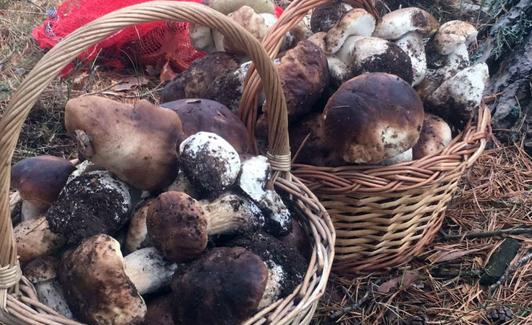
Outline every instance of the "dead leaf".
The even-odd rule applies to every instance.
[[[167,61],[164,65],[162,69],[159,77],[161,82],[164,82],[172,80],[176,77],[177,73],[174,71],[173,70],[169,63],[169,61]]]
[[[130,76],[118,81],[118,84],[112,87],[111,90],[119,92],[122,91],[127,91],[141,86],[146,85],[149,83],[149,79],[143,76]]]
[[[394,278],[383,283],[377,288],[377,292],[383,294],[389,293],[392,289],[399,288],[407,288],[413,284],[419,277],[419,273],[416,271],[406,271],[402,276]]]
[[[484,250],[484,248],[477,248],[479,249],[461,250],[440,250],[437,252],[428,257],[428,260],[433,264],[445,262],[455,260],[464,256],[480,251]]]
[[[72,83],[72,88],[75,90],[81,90],[84,86],[89,76],[89,74],[88,73],[84,71],[74,76]]]

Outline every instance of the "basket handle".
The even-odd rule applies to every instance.
[[[262,79],[268,104],[274,114],[269,114],[269,131],[273,136],[269,146],[269,156],[272,160],[272,167],[277,169],[277,175],[281,172],[288,177],[290,157],[288,138],[288,128],[286,104],[279,77],[268,55],[257,40],[251,34],[224,15],[206,6],[197,3],[168,1],[152,1],[124,8],[108,14],[85,25],[72,33],[42,57],[25,79],[11,99],[8,108],[0,122],[0,272],[0,312],[6,308],[6,297],[8,288],[15,286],[20,278],[20,269],[17,262],[16,246],[11,222],[8,196],[10,184],[11,160],[23,123],[41,93],[65,66],[90,46],[102,40],[114,32],[127,26],[151,21],[166,20],[186,21],[203,25],[218,30],[234,44],[246,52],[251,58]]]
[[[336,3],[339,0],[294,0],[283,12],[282,14],[272,27],[268,29],[268,32],[262,42],[263,46],[272,60],[277,56],[283,43],[285,35],[293,28],[302,21],[309,11],[318,7]],[[254,65],[250,65],[243,88],[243,93],[239,108],[240,118],[245,123],[248,131],[254,140],[255,137],[255,129],[257,118],[258,96],[261,85],[261,81],[258,75]],[[375,6],[375,0],[342,0],[341,2],[348,4],[355,8],[363,8],[377,18],[379,18],[379,13]],[[268,129],[268,141],[270,142],[272,138],[276,134],[271,134]],[[268,123],[270,120],[270,115],[276,113],[268,110]]]

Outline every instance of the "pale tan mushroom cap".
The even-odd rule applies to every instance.
[[[382,17],[381,22],[376,27],[373,36],[391,40],[397,40],[407,33],[415,31],[425,37],[429,37],[437,31],[439,24],[437,20],[428,12],[419,8],[413,7],[409,7],[396,10],[389,13]]]
[[[425,156],[436,154],[446,147],[452,139],[452,133],[448,124],[440,117],[430,114],[426,114],[423,124],[422,130],[418,141],[412,149],[413,159],[419,159]]]
[[[458,20],[454,20],[445,23],[441,26],[434,37],[434,45],[439,54],[448,55],[454,52],[456,48],[463,44],[467,46],[476,41],[478,33],[477,29],[474,26],[467,22]]]

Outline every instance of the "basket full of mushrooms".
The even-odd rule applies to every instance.
[[[49,51],[36,65],[13,96],[0,124],[1,195],[0,214],[0,324],[263,324],[308,324],[325,289],[334,256],[334,227],[325,209],[300,180],[291,174],[286,104],[277,73],[267,54],[255,37],[221,13],[201,4],[169,1],[153,1],[115,11],[80,28]],[[77,141],[80,159],[76,162],[50,156],[29,157],[11,166],[11,158],[23,123],[39,95],[64,66],[86,48],[125,26],[157,20],[187,21],[219,31],[227,44],[250,57],[262,78],[265,100],[271,112],[268,119],[270,139],[266,156],[249,154],[253,145],[243,122],[224,105],[209,99],[185,99],[157,105],[141,99],[133,106],[96,96],[86,96],[70,99],[65,107],[65,127]],[[16,188],[22,200],[22,222],[11,221],[9,186]]]
[[[263,39],[263,44],[271,57],[280,57],[278,68],[288,105],[289,126],[293,157],[293,172],[316,194],[331,216],[337,230],[334,271],[347,274],[383,271],[401,264],[420,253],[434,237],[442,224],[446,208],[457,188],[460,178],[484,150],[490,131],[490,112],[481,99],[488,77],[488,69],[485,63],[473,63],[469,56],[468,47],[476,41],[477,31],[470,23],[456,20],[440,23],[427,11],[415,7],[403,8],[379,17],[372,1],[295,0],[288,6]],[[263,102],[259,78],[251,71],[245,81],[242,101],[246,107],[255,107]],[[264,105],[261,114],[252,109],[241,111],[242,117],[251,133],[263,138],[265,122],[271,113]],[[305,31],[295,47],[286,49],[287,35],[301,29]],[[311,57],[303,53],[311,51],[315,53]]]

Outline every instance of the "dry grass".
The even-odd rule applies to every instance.
[[[518,145],[510,147],[498,147],[487,151],[465,177],[461,189],[447,212],[447,221],[437,239],[428,249],[426,253],[410,263],[388,274],[373,274],[354,279],[333,278],[318,314],[317,323],[324,324],[334,323],[347,324],[415,324],[423,318],[427,324],[488,324],[487,313],[490,309],[505,306],[511,309],[514,316],[511,324],[532,324],[532,259],[509,273],[507,279],[498,286],[490,288],[479,285],[478,280],[490,256],[502,241],[502,236],[479,239],[448,239],[451,235],[491,231],[504,228],[525,227],[532,228],[532,160]],[[528,235],[510,236],[522,242],[521,249],[511,265],[517,265],[518,261],[532,251],[532,237]],[[399,283],[387,293],[379,293],[391,283],[383,284],[390,280]]]

